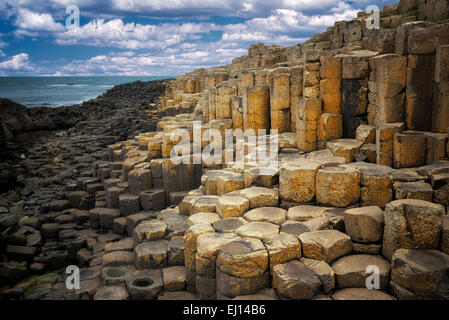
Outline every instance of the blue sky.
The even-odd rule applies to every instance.
[[[245,55],[250,44],[261,42],[268,44],[291,45],[303,42],[314,33],[322,32],[336,21],[352,19],[369,5],[380,6],[397,2],[393,0],[355,0],[351,1],[315,0],[155,0],[0,0],[0,76],[51,76],[128,75],[173,76],[189,72],[196,68],[226,65],[235,57]],[[80,11],[80,26],[73,28],[66,27],[66,19],[70,16],[66,12],[67,6],[77,6]]]

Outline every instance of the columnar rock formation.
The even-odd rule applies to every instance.
[[[367,28],[368,14],[361,13],[352,21],[342,21],[303,44],[291,47],[252,45],[247,56],[236,58],[228,66],[197,70],[172,80],[156,106],[161,117],[155,132],[143,133],[129,140],[109,145],[101,160],[95,163],[95,176],[67,191],[67,200],[49,204],[50,211],[83,210],[85,227],[121,235],[115,240],[102,239],[104,250],[95,245],[100,241],[74,232],[69,238],[78,262],[101,270],[101,277],[89,292],[78,291],[96,298],[130,298],[271,299],[449,299],[447,274],[449,270],[449,225],[446,213],[449,196],[447,132],[449,125],[449,1],[402,0],[399,4],[382,7],[379,30]],[[215,158],[200,162],[193,162],[212,146],[226,140],[232,144]],[[41,226],[48,238],[53,238],[65,221],[58,215]],[[21,253],[32,259],[34,247],[8,245],[8,256]],[[266,153],[275,154],[278,161],[272,164],[261,161]],[[228,133],[245,129],[246,138],[234,139]],[[257,142],[278,141],[274,152]],[[251,130],[266,129],[254,140],[247,133]],[[222,136],[215,136],[209,129],[216,129]],[[184,129],[183,136],[177,135],[177,129]],[[195,141],[198,132],[204,140]],[[60,288],[59,295],[68,295]]]

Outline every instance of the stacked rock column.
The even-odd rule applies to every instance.
[[[320,97],[323,102],[323,112],[318,120],[317,145],[318,149],[324,149],[328,141],[343,138],[343,120],[341,102],[341,74],[342,72],[341,59],[323,54],[320,59],[321,63],[320,72]]]

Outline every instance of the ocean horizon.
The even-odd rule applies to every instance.
[[[123,84],[136,81],[148,81],[168,79],[173,77],[151,76],[91,76],[77,77],[66,76],[62,77],[44,76],[19,76],[11,77],[0,77],[0,98],[6,98],[30,108],[43,106],[48,107],[54,107],[75,105],[99,96],[109,89],[117,85]]]

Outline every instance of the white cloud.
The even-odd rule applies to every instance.
[[[6,57],[6,55],[1,49],[0,52],[0,57]]]
[[[158,48],[163,49],[187,40],[197,39],[199,34],[208,32],[216,28],[215,24],[199,23],[185,23],[181,24],[167,23],[156,25],[145,25],[133,23],[125,23],[120,19],[115,19],[107,21],[103,19],[96,19],[78,28],[69,29],[62,33],[56,34],[56,43],[63,45],[72,45],[76,44],[96,46],[117,47],[131,49]]]
[[[311,34],[323,31],[326,27],[331,26],[337,21],[344,20],[349,20],[357,16],[357,10],[344,10],[344,5],[340,5],[333,14],[327,15],[316,15],[308,16],[299,11],[287,9],[277,9],[272,11],[271,15],[265,18],[256,18],[248,20],[243,23],[224,26],[223,31],[222,40],[229,41],[255,42],[260,41],[273,43],[284,45],[288,45],[304,41],[306,37],[298,37],[298,34],[305,33]]]
[[[41,36],[50,36],[50,40],[61,46],[93,46],[103,48],[118,48],[124,51],[96,55],[88,59],[74,60],[64,65],[46,62],[31,66],[27,56],[8,60],[0,63],[11,66],[23,59],[22,65],[28,66],[30,72],[36,74],[41,71],[46,74],[76,75],[175,75],[188,72],[195,68],[222,65],[230,63],[231,59],[246,54],[250,44],[258,42],[281,45],[293,45],[304,41],[314,33],[322,32],[336,21],[353,19],[357,14],[356,7],[363,7],[367,0],[242,0],[216,1],[212,0],[29,0],[0,0],[12,14],[11,23],[17,26],[17,30],[13,31],[17,36],[28,36],[39,40]],[[79,5],[82,21],[90,21],[78,28],[70,29],[65,28],[63,22],[67,16],[64,9],[69,5]],[[160,18],[165,20],[153,19],[150,25],[144,17]],[[228,17],[242,17],[237,21]],[[384,0],[372,0],[374,4]],[[130,22],[138,18],[140,23]],[[0,15],[5,6],[0,6]],[[216,16],[224,18],[216,20]],[[0,33],[0,49],[2,44]]]
[[[82,16],[103,18],[110,17],[120,18],[131,15],[136,15],[155,18],[174,17],[180,18],[185,17],[201,17],[222,16],[257,17],[265,17],[273,10],[281,8],[305,12],[328,11],[336,5],[336,0],[279,0],[275,1],[271,0],[229,0],[225,1],[209,0],[95,0],[2,0],[4,7],[13,8],[8,11],[16,11],[21,8],[25,8],[37,12],[47,12],[51,14],[55,17],[61,18],[65,17],[65,8],[70,5],[76,5],[80,8]],[[366,4],[366,0],[355,0],[346,2],[357,4]],[[383,3],[384,0],[369,0],[373,4]]]
[[[18,10],[18,14],[15,22],[18,27],[23,30],[28,31],[38,31],[61,32],[66,28],[62,24],[55,22],[53,18],[50,14],[44,13],[41,14],[22,8]]]
[[[129,52],[113,53],[106,55],[100,55],[84,60],[75,60],[52,71],[60,74],[76,76],[103,75],[117,75],[121,76],[132,75],[165,76],[172,76],[192,71],[194,69],[203,67],[207,68],[222,65],[229,64],[233,58],[247,54],[247,48],[240,48],[237,43],[229,42],[219,41],[214,43],[205,43],[201,42],[193,43],[183,43],[178,46],[169,48],[163,51],[156,51],[151,54],[147,53],[131,54]]]
[[[27,53],[23,53],[13,56],[8,60],[1,62],[0,63],[0,69],[13,70],[13,71],[26,70],[31,70],[32,68],[29,61],[29,57]]]
[[[317,5],[317,0],[282,0],[278,1],[266,0],[248,0],[244,1],[238,0],[219,1],[207,0],[112,0],[112,8],[122,12],[131,12],[143,15],[153,15],[156,13],[171,14],[169,13],[191,16],[208,14],[209,15],[234,16],[259,16],[278,8],[282,8],[296,10],[307,10],[314,9],[318,6],[322,9],[329,8],[335,4],[335,0],[320,0]]]

